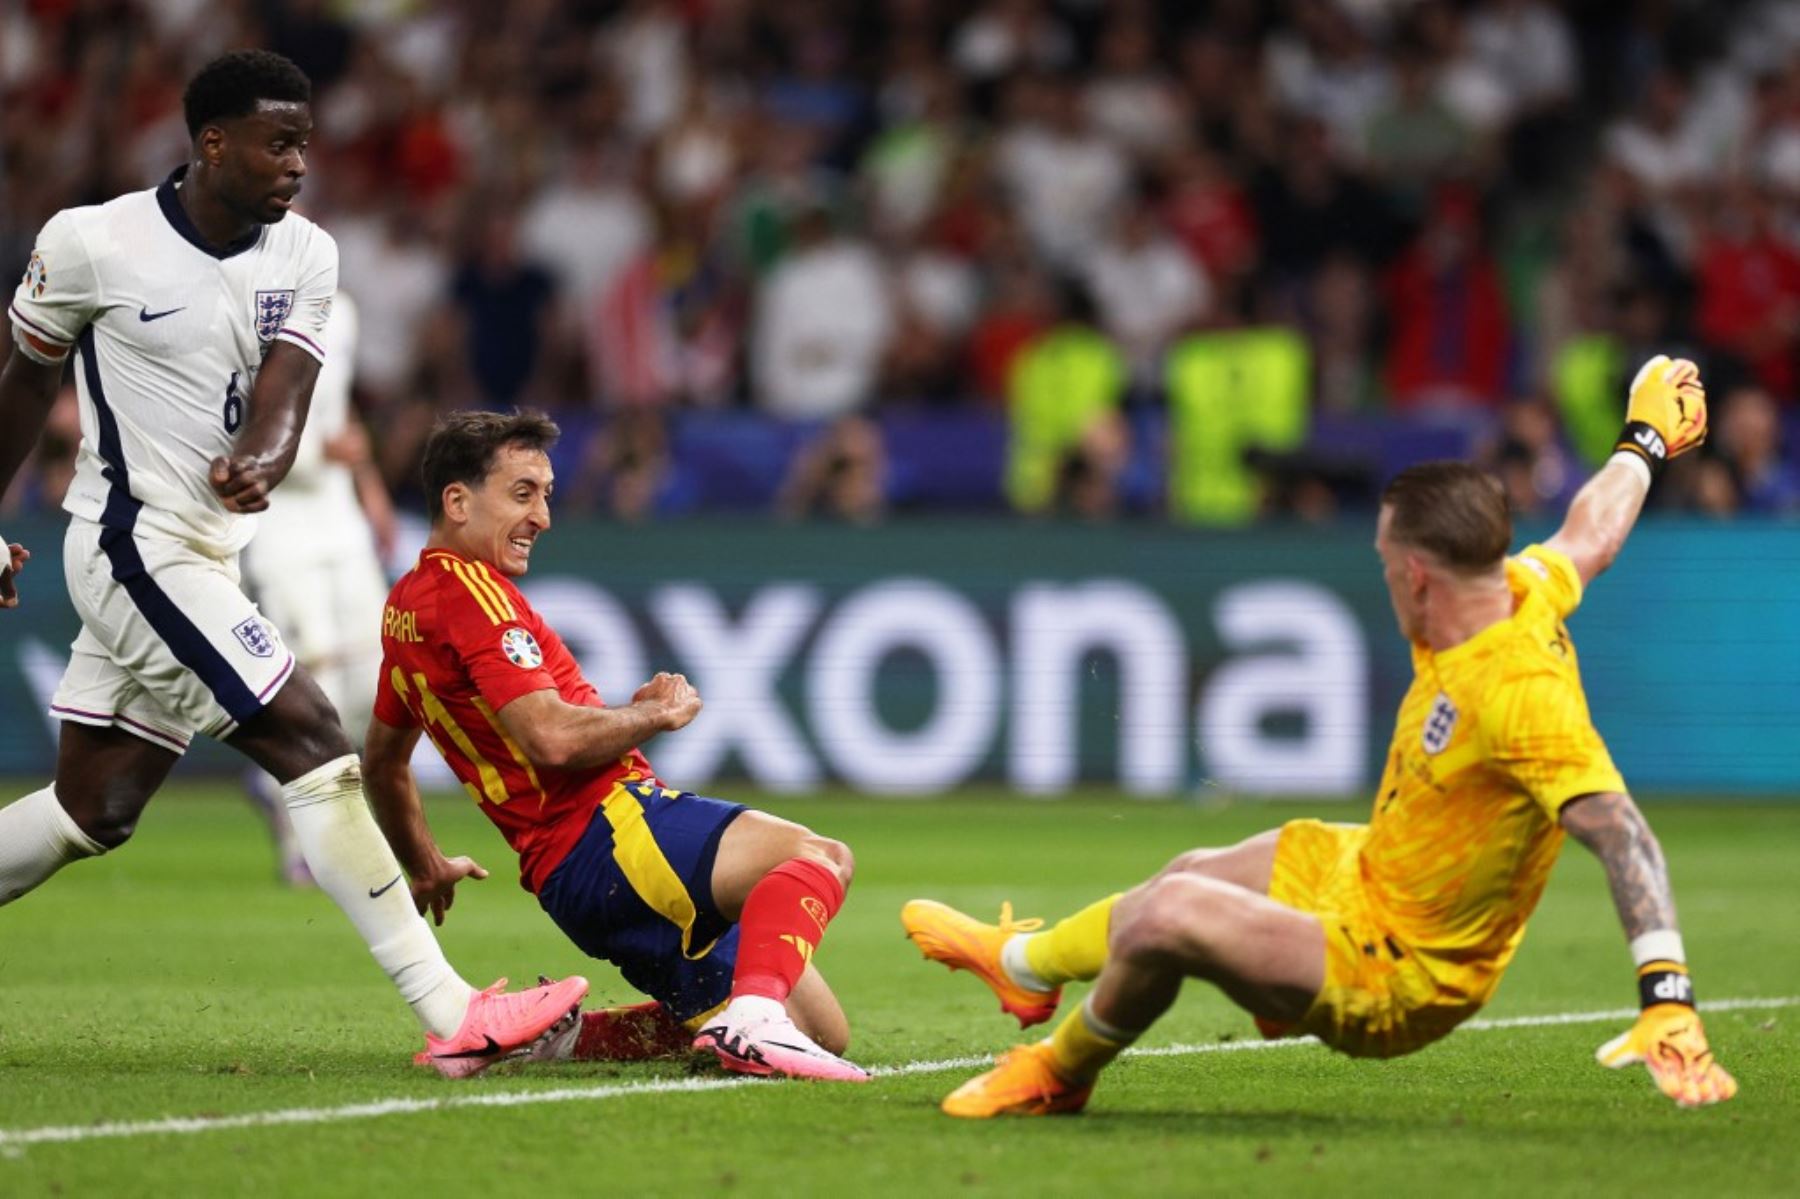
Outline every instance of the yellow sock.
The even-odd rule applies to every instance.
[[[1029,936],[1024,942],[1024,956],[1033,973],[1052,988],[1071,981],[1087,981],[1096,978],[1105,964],[1111,911],[1122,895],[1115,893],[1060,921],[1044,932]]]
[[[1088,1002],[1084,1002],[1058,1025],[1049,1042],[1056,1072],[1071,1082],[1090,1083],[1118,1056],[1134,1037],[1107,1026],[1094,1027],[1100,1023],[1090,1012]]]

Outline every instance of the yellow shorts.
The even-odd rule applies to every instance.
[[[1298,819],[1283,825],[1273,862],[1270,899],[1316,916],[1324,925],[1327,958],[1324,985],[1307,1014],[1293,1027],[1278,1027],[1258,1021],[1268,1036],[1312,1034],[1334,1049],[1358,1057],[1391,1057],[1413,1052],[1445,1035],[1482,1006],[1466,993],[1445,991],[1406,941],[1377,917],[1363,892],[1357,858],[1367,827]]]

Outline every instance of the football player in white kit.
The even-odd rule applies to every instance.
[[[360,328],[353,298],[341,290],[334,298],[322,340],[326,352],[293,466],[261,516],[256,534],[241,556],[246,583],[264,618],[282,632],[284,640],[333,705],[347,729],[365,726],[370,717],[381,666],[380,620],[388,588],[376,534],[377,521],[393,517],[385,486],[373,470],[366,433],[351,405],[352,367]],[[272,829],[283,879],[296,886],[312,881],[275,781],[265,772],[251,766],[245,786]]]
[[[46,224],[9,310],[15,349],[0,370],[0,492],[34,446],[73,350],[83,430],[75,480],[63,505],[72,517],[63,552],[67,587],[83,625],[52,708],[62,722],[55,782],[0,809],[0,905],[26,894],[67,863],[119,847],[196,732],[223,740],[275,777],[314,878],[345,913],[422,1023],[432,1064],[457,1077],[528,1047],[576,1006],[588,986],[579,976],[518,993],[472,989],[445,960],[365,802],[358,759],[326,696],[238,586],[237,556],[294,458],[321,361],[338,266],[332,237],[289,208],[300,190],[311,120],[309,80],[288,59],[263,51],[234,51],[203,67],[183,95],[193,155],[157,188],[58,213]],[[26,555],[10,553],[15,575]]]

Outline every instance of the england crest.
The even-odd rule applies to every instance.
[[[259,290],[255,293],[255,313],[257,338],[263,342],[272,341],[277,333],[285,323],[292,309],[295,293],[293,289]]]
[[[267,626],[258,617],[252,617],[235,626],[232,631],[239,641],[250,654],[259,658],[270,658],[275,652],[275,642]]]
[[[1427,755],[1434,755],[1442,751],[1449,743],[1453,736],[1459,712],[1446,693],[1440,692],[1434,700],[1431,710],[1424,723],[1422,736],[1423,748]]]

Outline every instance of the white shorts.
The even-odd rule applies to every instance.
[[[363,661],[372,654],[377,668],[382,664],[382,608],[387,602],[387,580],[373,550],[360,554],[355,546],[333,553],[297,551],[288,545],[271,545],[256,539],[243,550],[243,575],[264,616],[285,631],[292,652],[310,671],[348,658]]]
[[[224,739],[263,708],[293,672],[295,661],[278,634],[240,588],[236,562],[209,557],[180,541],[141,536],[76,518],[65,537],[64,566],[68,592],[83,626],[72,647],[70,664],[52,700],[51,714],[66,721],[119,728],[176,753],[184,751],[195,732]]]
[[[366,551],[353,542],[307,551],[278,542],[270,544],[261,535],[244,550],[242,563],[245,579],[265,618],[284,631],[287,645],[327,695],[348,726],[367,719],[374,700],[382,657],[380,626],[389,586],[371,545]]]

